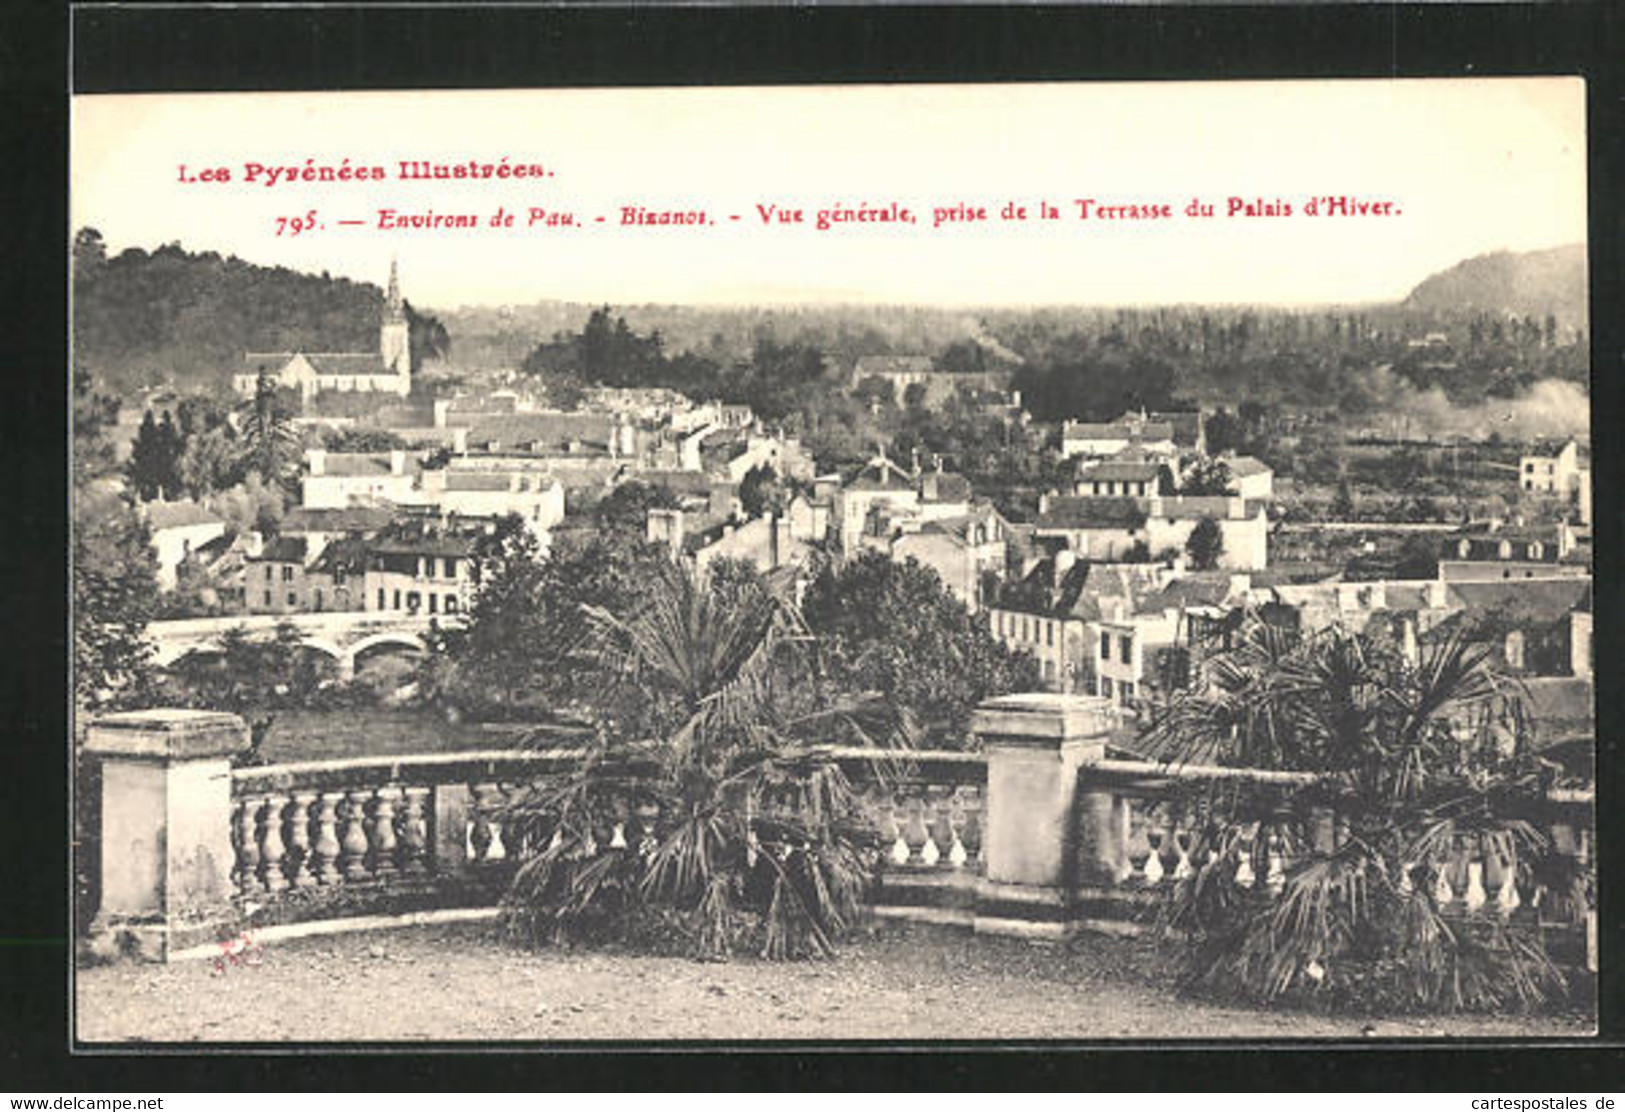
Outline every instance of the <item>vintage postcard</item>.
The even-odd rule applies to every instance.
[[[953,84],[76,95],[71,110],[76,1032],[80,1046],[596,1040],[970,1041],[1587,1036],[1595,1031],[1594,662],[1585,82],[1538,78]]]

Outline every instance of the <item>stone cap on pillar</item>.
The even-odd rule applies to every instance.
[[[979,703],[972,714],[972,731],[987,745],[1057,748],[1063,744],[1086,741],[1104,743],[1121,725],[1120,709],[1109,699],[1101,696],[1034,692],[999,696]]]
[[[241,717],[231,713],[177,708],[160,708],[106,715],[95,719],[87,729],[86,750],[90,754],[162,761],[189,760],[231,756],[248,749],[250,744],[250,729]]]

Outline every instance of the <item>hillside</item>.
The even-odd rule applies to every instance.
[[[1578,244],[1528,253],[1498,252],[1475,257],[1425,279],[1413,289],[1404,302],[1406,308],[1424,311],[1470,310],[1542,319],[1553,313],[1563,328],[1587,328],[1587,282],[1585,245]]]
[[[73,304],[74,360],[117,389],[173,378],[178,386],[206,388],[224,383],[241,365],[244,352],[289,350],[374,351],[384,291],[372,284],[257,265],[212,252],[192,253],[173,243],[149,252],[134,247],[110,258],[102,253],[99,236],[82,231],[75,245]]]

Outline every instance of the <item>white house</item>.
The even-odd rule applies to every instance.
[[[150,543],[157,561],[157,581],[160,590],[173,590],[177,584],[177,568],[187,557],[207,543],[224,535],[227,527],[224,519],[192,501],[155,501],[144,504],[143,514],[150,533]]]

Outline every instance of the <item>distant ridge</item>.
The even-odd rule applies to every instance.
[[[1406,308],[1427,311],[1473,310],[1541,319],[1552,313],[1564,327],[1587,327],[1587,260],[1585,244],[1578,244],[1521,253],[1502,251],[1474,257],[1425,279],[1412,290],[1403,303]]]

